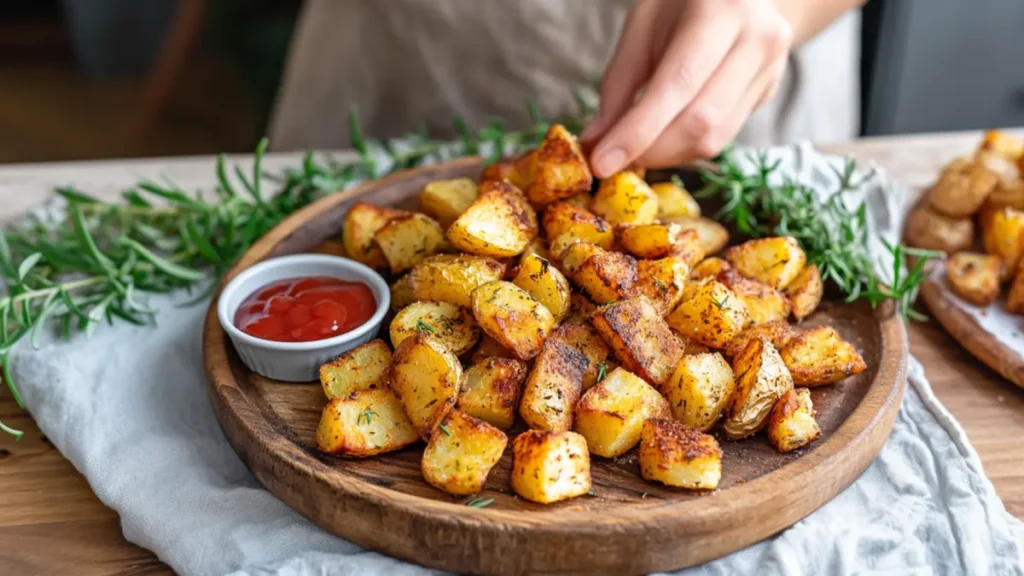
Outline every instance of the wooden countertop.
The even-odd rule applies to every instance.
[[[85,480],[42,435],[28,414],[19,410],[5,392],[0,399],[0,419],[27,432],[20,443],[0,434],[0,574],[170,574],[170,570],[149,552],[123,540],[117,515],[98,501]],[[911,352],[921,361],[938,396],[960,422],[981,457],[987,473],[1010,512],[1024,519],[1024,390],[1016,387],[971,357],[934,322],[910,325]],[[41,201],[53,186],[74,182],[84,189],[110,198],[140,175],[166,175],[188,189],[212,181],[214,160],[207,158],[165,160],[50,164],[0,167],[0,221],[7,220]],[[976,147],[980,135],[974,132],[867,139],[825,147],[827,151],[878,163],[890,176],[915,188],[928,185],[945,162]],[[281,155],[267,162],[268,167],[296,162],[296,155]]]

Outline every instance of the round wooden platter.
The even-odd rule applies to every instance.
[[[613,461],[594,457],[591,469],[595,494],[552,505],[538,505],[516,497],[509,489],[510,449],[492,471],[480,496],[495,499],[487,508],[466,507],[469,498],[446,495],[423,482],[420,471],[421,444],[397,452],[361,460],[325,456],[314,449],[314,434],[325,399],[320,384],[285,384],[264,379],[246,370],[217,322],[215,298],[204,326],[204,357],[209,395],[225,434],[246,465],[268,490],[319,526],[367,548],[425,566],[461,573],[502,574],[583,573],[642,573],[683,568],[718,558],[778,533],[818,509],[854,481],[876,456],[891,431],[906,384],[907,339],[902,320],[895,316],[880,314],[863,305],[824,303],[805,325],[831,325],[856,346],[870,367],[862,374],[811,392],[823,436],[810,447],[787,454],[776,453],[763,434],[740,442],[723,441],[723,476],[719,490],[707,493],[680,491],[645,482],[640,478],[635,450]],[[421,185],[433,179],[479,175],[479,160],[466,159],[400,173],[323,199],[288,218],[247,252],[230,275],[268,257],[314,251],[338,235],[343,217],[354,200],[414,208]]]

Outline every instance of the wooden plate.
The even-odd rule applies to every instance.
[[[254,475],[277,497],[323,528],[365,547],[426,566],[462,573],[507,574],[566,573],[641,573],[677,569],[717,558],[773,535],[811,513],[852,483],[876,456],[891,431],[906,383],[907,336],[900,318],[876,313],[866,306],[826,303],[807,323],[811,325],[830,324],[857,346],[870,367],[863,374],[811,392],[824,436],[807,449],[783,455],[771,448],[763,434],[741,442],[722,442],[724,471],[720,489],[706,494],[678,491],[642,481],[634,451],[615,460],[594,459],[592,470],[595,494],[546,507],[519,499],[509,491],[510,450],[490,474],[483,496],[494,498],[494,504],[482,509],[466,507],[467,498],[450,497],[424,483],[419,466],[422,445],[364,460],[327,457],[314,450],[314,433],[325,399],[319,384],[285,384],[266,380],[249,372],[241,363],[217,321],[214,300],[204,326],[204,357],[209,395],[227,438]],[[479,175],[479,161],[468,159],[402,173],[326,198],[293,215],[252,247],[233,270],[231,275],[267,257],[311,251],[337,235],[344,215],[353,200],[413,207],[422,184],[434,179]]]

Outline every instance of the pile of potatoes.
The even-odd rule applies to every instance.
[[[486,167],[479,182],[468,179],[429,182],[420,193],[422,214],[362,203],[352,206],[344,221],[343,240],[347,256],[393,275],[390,344],[378,338],[321,367],[321,380],[327,397],[316,439],[318,449],[327,454],[366,457],[426,441],[421,470],[427,483],[454,495],[480,493],[490,471],[505,453],[510,429],[524,430],[512,439],[511,488],[522,498],[548,504],[589,493],[591,457],[616,458],[638,446],[639,472],[646,480],[684,489],[713,490],[721,478],[721,449],[712,429],[727,440],[740,440],[767,428],[769,441],[782,452],[805,446],[820,435],[807,387],[833,383],[867,368],[855,348],[827,326],[798,333],[788,319],[803,320],[822,300],[822,279],[794,239],[781,237],[753,240],[724,250],[729,235],[721,225],[700,217],[700,207],[679,183],[646,184],[641,170],[627,170],[602,181],[592,195],[592,175],[576,141],[563,127],[555,124],[535,151]]]

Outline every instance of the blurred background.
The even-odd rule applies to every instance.
[[[302,0],[1,0],[0,5],[0,162],[22,162],[249,151],[266,127]],[[871,135],[1024,125],[1024,43],[1019,41],[1024,22],[1024,2],[1013,0],[871,0],[864,9],[862,75],[862,133]]]

